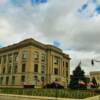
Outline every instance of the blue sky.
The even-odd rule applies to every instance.
[[[79,11],[78,9],[79,13],[84,13],[82,14],[86,15],[86,17],[93,17],[98,15],[99,13],[100,15],[100,2],[99,4],[98,0],[89,0],[84,3],[83,4],[79,9]]]
[[[100,0],[51,0],[39,1],[37,4],[35,1],[35,3],[31,0],[0,0],[0,42],[1,46],[3,46],[18,42],[24,39],[29,38],[33,38],[41,42],[45,43],[49,43],[60,48],[64,50],[64,52],[70,54],[71,58],[72,58],[71,63],[71,69],[72,71],[81,59],[83,68],[87,71],[88,70],[92,71],[93,70],[100,70],[98,63],[94,68],[91,69],[91,65],[90,62],[93,57],[100,59],[100,48],[99,43],[100,45],[100,38],[99,40],[100,34]]]
[[[56,47],[60,47],[61,43],[59,40],[55,39],[53,42],[53,45]]]

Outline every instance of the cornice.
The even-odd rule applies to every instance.
[[[0,53],[2,53],[16,49],[22,48],[28,46],[35,46],[48,51],[49,50],[56,52],[63,55],[65,57],[71,59],[68,57],[70,56],[64,53],[63,52],[60,48],[55,47],[55,46],[41,43],[31,38],[28,39],[26,39],[22,41],[15,44],[10,45],[2,48],[0,48]]]
[[[100,71],[93,71],[89,73],[91,74],[89,75],[95,75],[99,74],[100,76]]]

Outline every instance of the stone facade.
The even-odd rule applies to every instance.
[[[23,87],[23,85],[28,85],[43,86],[48,83],[52,83],[52,82],[56,81],[65,86],[69,83],[70,77],[70,59],[69,55],[63,53],[62,50],[51,45],[49,45],[43,44],[35,40],[30,38],[22,41],[16,44],[11,45],[0,49],[0,87]]]
[[[93,77],[95,78],[98,85],[100,88],[100,71],[92,71],[94,72],[90,72],[90,78],[91,82]]]

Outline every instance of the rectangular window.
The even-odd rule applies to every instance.
[[[21,82],[25,82],[25,76],[23,74],[21,77]]]
[[[11,73],[11,65],[9,65],[8,68],[8,73]]]
[[[41,79],[43,83],[45,79],[45,78],[42,76]]]
[[[68,77],[68,69],[66,72],[66,77]]]
[[[58,75],[58,68],[54,68],[54,74],[57,75]]]
[[[66,61],[66,67],[68,67],[68,63]]]
[[[39,77],[35,75],[34,77],[34,81],[35,83],[33,84],[37,85],[38,78]]]
[[[8,62],[11,63],[12,61],[12,54],[9,54],[8,57]]]
[[[38,64],[34,64],[34,72],[36,72],[37,74],[38,70]]]
[[[3,67],[3,74],[5,74],[5,67]]]
[[[64,66],[64,60],[63,62],[63,68]]]
[[[42,65],[41,68],[41,73],[44,74],[45,72],[45,65]]]
[[[39,54],[36,50],[34,53],[34,60],[39,60]]]
[[[1,77],[0,79],[0,83],[2,86],[3,81],[3,77]]]
[[[0,63],[1,65],[2,58],[0,55]]]
[[[54,64],[58,64],[59,62],[59,58],[55,56],[54,59]]]
[[[45,60],[46,56],[43,52],[41,56],[41,61],[44,62],[45,62]]]
[[[15,83],[15,76],[12,76],[12,85],[16,84]]]
[[[6,61],[6,55],[4,55],[3,58],[3,62],[5,65]]]
[[[1,84],[1,76],[0,78],[0,86]]]
[[[25,72],[26,68],[26,64],[22,64],[22,72]]]
[[[27,59],[28,57],[28,51],[23,51],[22,55],[22,59]]]
[[[34,80],[37,81],[38,79],[38,77],[36,76],[34,76]]]
[[[14,56],[13,58],[14,62],[18,62],[18,52],[16,52],[15,51]]]
[[[17,73],[17,65],[14,65],[13,73]]]
[[[6,85],[8,85],[9,81],[9,77],[7,75],[6,80]]]

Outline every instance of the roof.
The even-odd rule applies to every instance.
[[[28,38],[30,39],[26,39],[22,41],[8,46],[1,48],[0,49],[0,53],[2,53],[8,51],[13,50],[17,48],[21,48],[27,46],[31,45],[29,46],[33,45],[37,47],[41,48],[45,50],[52,50],[58,53],[63,54],[63,56],[68,58],[71,59],[68,57],[70,56],[64,53],[63,52],[61,49],[56,47],[52,45],[46,44],[41,43],[37,41],[32,38]]]

